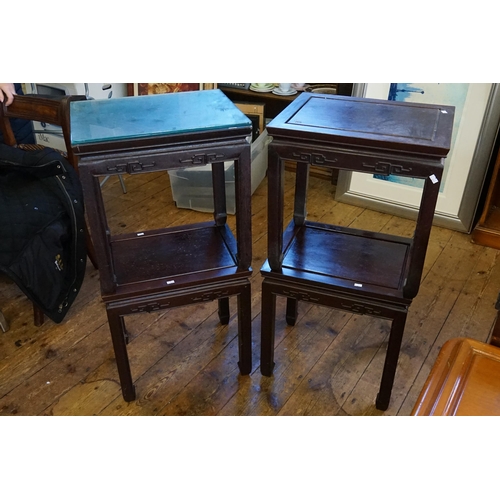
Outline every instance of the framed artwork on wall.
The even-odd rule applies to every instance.
[[[134,96],[158,94],[187,91],[208,90],[216,88],[216,83],[127,83],[127,92],[129,96]]]
[[[436,209],[435,224],[465,232],[471,232],[475,213],[500,123],[500,84],[484,83],[387,83],[385,84],[354,84],[353,96],[411,102],[450,105],[455,106],[455,115],[452,145],[444,166],[444,172]],[[421,180],[394,176],[382,176],[340,171],[336,195],[337,200],[374,209],[379,211],[412,218],[416,216],[422,189]]]

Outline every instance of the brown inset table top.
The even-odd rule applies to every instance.
[[[435,156],[446,156],[450,148],[451,132],[453,124],[454,106],[438,106],[419,103],[397,102],[393,101],[324,94],[304,93],[293,101],[289,106],[267,125],[268,133],[274,137],[286,137],[347,145],[361,146],[427,154]]]

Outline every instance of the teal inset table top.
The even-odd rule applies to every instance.
[[[104,100],[92,100],[71,102],[70,114],[71,126],[71,145],[81,145],[129,139],[164,136],[195,132],[217,131],[223,129],[250,129],[251,122],[219,89],[211,90],[108,99]]]

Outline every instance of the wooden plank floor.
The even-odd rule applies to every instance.
[[[41,327],[34,327],[31,304],[12,282],[0,275],[0,307],[10,324],[10,330],[0,334],[0,415],[409,415],[440,348],[448,338],[463,336],[487,342],[496,316],[494,306],[500,287],[499,251],[472,244],[468,235],[437,227],[433,228],[420,292],[410,308],[390,406],[386,413],[376,410],[374,404],[380,380],[389,330],[388,321],[300,303],[296,327],[287,326],[284,319],[284,300],[278,299],[276,339],[276,368],[273,378],[262,377],[259,370],[260,330],[260,268],[266,257],[267,185],[265,179],[252,198],[253,264],[252,290],[254,360],[251,376],[240,376],[237,367],[236,301],[231,299],[231,321],[226,327],[218,324],[217,302],[127,317],[126,322],[132,338],[128,348],[138,399],[127,404],[122,399],[104,307],[100,299],[98,273],[89,262],[82,290],[63,323],[57,325],[47,319]],[[211,214],[179,209],[173,204],[168,174],[162,173],[125,177],[128,194],[123,194],[117,178],[110,179],[103,187],[112,232],[127,232],[210,219]],[[312,177],[308,207],[310,219],[409,236],[415,227],[412,221],[333,201],[335,186],[327,181]],[[292,213],[293,175],[287,171],[286,214]]]

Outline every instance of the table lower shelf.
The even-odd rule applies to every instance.
[[[173,228],[169,228],[112,237],[111,244],[117,288],[115,296],[125,297],[129,294],[135,296],[140,291],[147,293],[203,284],[234,276],[250,275],[251,271],[238,269],[236,240],[227,225],[217,226],[211,222]]]
[[[307,221],[304,226],[294,226],[293,221],[285,233],[286,244],[281,273],[291,277],[347,289],[402,298],[402,291],[408,271],[408,261],[412,239]]]

